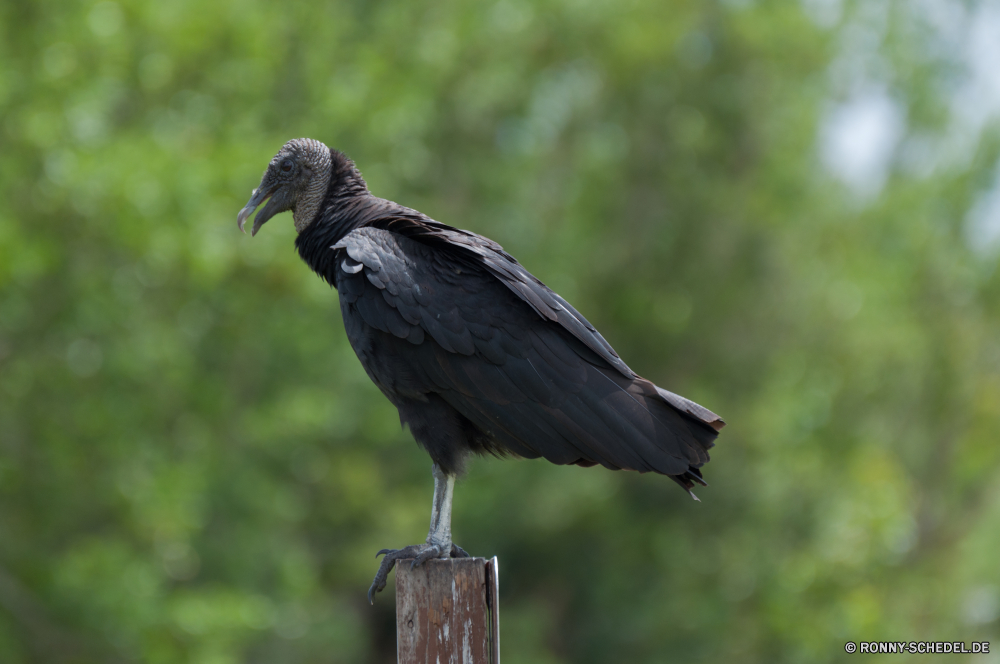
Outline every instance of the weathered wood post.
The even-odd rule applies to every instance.
[[[397,656],[399,664],[499,664],[498,564],[496,556],[490,560],[482,558],[466,558],[431,560],[412,570],[408,560],[398,560],[396,567]]]

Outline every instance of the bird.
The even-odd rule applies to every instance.
[[[471,454],[545,459],[553,463],[658,473],[670,477],[695,499],[694,484],[707,486],[701,471],[724,421],[716,414],[635,374],[588,320],[488,237],[441,223],[418,211],[372,194],[353,160],[313,138],[288,140],[269,162],[259,184],[237,216],[240,231],[259,206],[250,236],[277,214],[291,210],[296,233],[295,246],[303,262],[337,291],[347,338],[368,376],[398,410],[400,421],[431,458],[434,484],[430,527],[425,543],[377,552],[383,558],[367,595],[372,603],[398,560],[412,559],[413,567],[435,558],[465,557],[470,554],[452,542],[451,519],[455,481]]]

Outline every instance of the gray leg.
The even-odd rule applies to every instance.
[[[435,463],[432,472],[435,482],[430,528],[425,544],[409,546],[398,550],[382,549],[376,556],[386,554],[368,592],[369,602],[373,603],[375,593],[384,589],[388,574],[395,565],[397,560],[413,558],[411,567],[415,567],[432,558],[449,558],[468,557],[469,554],[451,542],[451,517],[455,476],[446,473]]]
[[[430,526],[426,543],[432,545],[447,545],[450,549],[451,541],[451,518],[455,477],[447,474],[435,463],[431,469],[435,483]]]

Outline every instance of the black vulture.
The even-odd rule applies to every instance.
[[[257,207],[267,201],[253,223],[253,236],[274,215],[291,209],[297,234],[295,245],[303,261],[338,291],[347,337],[370,378],[398,410],[400,419],[431,458],[435,488],[427,543],[378,552],[385,555],[369,592],[370,601],[385,585],[387,575],[398,559],[414,558],[414,566],[433,558],[467,556],[451,539],[451,507],[455,478],[470,453],[546,459],[554,463],[654,472],[669,476],[690,493],[695,483],[705,486],[700,469],[724,421],[706,408],[657,386],[633,372],[595,328],[565,300],[545,286],[491,239],[438,222],[415,210],[372,195],[354,163],[342,153],[312,139],[295,139],[285,144],[269,164],[257,189],[237,217],[240,230]]]

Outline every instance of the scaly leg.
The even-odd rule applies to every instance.
[[[388,575],[395,565],[397,560],[413,558],[412,568],[418,566],[431,558],[462,558],[470,555],[451,542],[451,517],[455,476],[446,473],[435,463],[432,470],[435,483],[431,520],[428,536],[425,544],[415,545],[396,550],[384,549],[377,553],[376,557],[385,554],[368,593],[369,602],[373,603],[374,595],[385,588]]]

